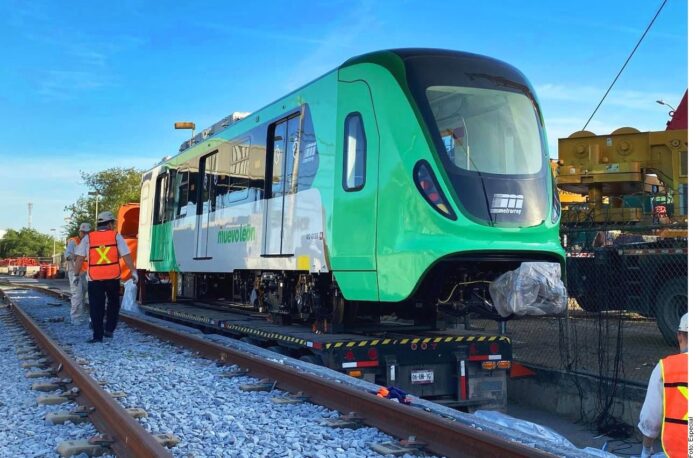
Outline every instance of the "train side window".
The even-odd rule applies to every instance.
[[[167,181],[168,175],[165,173],[158,176],[156,183],[155,203],[153,224],[160,224],[166,221],[167,186]]]
[[[221,208],[228,207],[247,200],[249,196],[250,178],[249,169],[250,139],[246,139],[233,145],[229,148],[219,153],[220,157],[218,161],[218,176],[215,188],[216,208]]]
[[[316,139],[311,114],[308,106],[304,106],[301,129],[300,153],[296,160],[298,163],[297,192],[310,189],[317,172],[319,162],[319,158]]]
[[[217,151],[201,158],[200,163],[200,170],[203,175],[201,193],[201,204],[199,208],[199,213],[202,214],[215,211],[215,187],[219,179],[216,174],[217,168]]]
[[[366,139],[362,117],[357,111],[349,114],[346,118],[344,125],[343,166],[343,189],[346,191],[358,191],[364,187],[365,181],[366,157]]]
[[[287,121],[287,141],[285,147],[285,175],[284,194],[293,194],[297,192],[298,176],[299,172],[298,168],[300,163],[298,157],[300,149],[300,145],[299,116],[295,116]]]
[[[284,169],[285,153],[287,133],[287,121],[275,125],[274,130],[272,161],[271,193],[270,197],[278,197],[283,195],[284,188],[283,187]]]
[[[189,171],[178,171],[176,175],[176,181],[175,186],[178,194],[175,199],[176,203],[176,217],[183,217],[187,215],[189,196],[188,198],[189,186]]]
[[[168,182],[167,191],[167,195],[165,211],[165,221],[171,221],[175,218],[177,206],[177,197],[178,191],[176,187],[177,170],[171,170],[168,175]]]
[[[187,208],[185,212],[186,215],[192,215],[196,214],[197,202],[198,183],[198,179],[199,175],[197,167],[189,165],[190,169],[188,173],[188,203],[186,204]]]

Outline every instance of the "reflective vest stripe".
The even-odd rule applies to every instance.
[[[662,440],[663,449],[667,457],[681,457],[687,455],[688,416],[688,353],[682,353],[664,358],[660,362],[663,384],[663,407]]]
[[[118,250],[116,239],[116,232],[111,230],[91,232],[89,235],[89,264],[88,269],[90,280],[96,281],[103,280],[110,280],[120,278],[120,270]]]

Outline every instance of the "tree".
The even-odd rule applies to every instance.
[[[99,195],[99,211],[111,211],[116,215],[119,208],[122,204],[140,201],[140,185],[143,171],[133,168],[123,168],[117,167],[91,174],[81,171],[82,182],[92,191],[96,191]],[[68,222],[65,227],[68,237],[77,235],[79,226],[82,222],[88,222],[94,226],[95,222],[95,197],[87,195],[82,195],[72,204],[64,208],[70,214]]]
[[[9,228],[0,241],[0,258],[23,257],[21,256],[34,257],[47,257],[52,255],[53,251],[53,238],[50,236],[29,228],[24,228],[18,231]],[[56,249],[62,249],[62,244],[58,244]]]

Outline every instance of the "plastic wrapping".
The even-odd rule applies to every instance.
[[[528,315],[556,315],[564,313],[567,307],[567,294],[565,286],[562,281],[560,264],[548,262],[523,262],[517,270],[507,272],[496,279],[490,286],[490,293],[497,311],[503,318],[514,314],[519,316]]]
[[[136,301],[137,286],[131,279],[124,283],[124,290],[123,297],[121,303],[121,309],[133,313],[139,313],[139,308]]]
[[[587,447],[581,450],[575,447],[573,443],[563,436],[552,429],[529,421],[516,418],[510,416],[496,411],[483,410],[479,410],[474,413],[475,416],[497,424],[508,430],[512,430],[520,432],[531,441],[535,443],[534,439],[540,443],[552,444],[558,447],[573,450],[577,450],[589,456],[594,456],[604,458],[616,458],[616,455],[606,451],[591,447]]]

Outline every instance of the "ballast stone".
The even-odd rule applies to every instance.
[[[153,436],[156,441],[161,445],[168,448],[172,448],[181,442],[181,439],[177,436],[173,434],[165,433],[158,434],[154,434]]]

